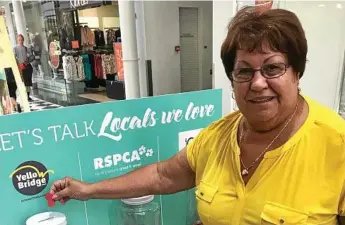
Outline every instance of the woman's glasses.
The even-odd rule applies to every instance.
[[[235,69],[232,73],[233,82],[234,81],[240,83],[247,82],[251,81],[257,71],[260,71],[262,76],[266,78],[267,79],[273,79],[281,76],[286,73],[287,69],[291,66],[283,63],[273,63],[271,64],[267,64],[261,67],[260,69],[244,68]]]

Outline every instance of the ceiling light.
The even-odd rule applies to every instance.
[[[342,9],[342,4],[339,3],[335,6],[339,9]]]
[[[322,4],[317,5],[320,7],[324,7],[326,5]]]

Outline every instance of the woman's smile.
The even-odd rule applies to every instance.
[[[257,97],[249,99],[248,102],[252,104],[259,105],[266,105],[271,103],[277,98],[273,96],[263,96],[261,97]]]

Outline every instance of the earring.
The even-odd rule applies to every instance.
[[[232,93],[232,99],[235,100],[235,95],[233,90]]]
[[[298,85],[298,89],[297,87],[298,91],[299,94],[301,91],[301,89]]]

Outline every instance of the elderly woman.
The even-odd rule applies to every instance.
[[[233,97],[236,101],[240,110],[221,119],[203,130],[188,147],[169,160],[148,166],[123,176],[94,183],[85,183],[69,178],[55,182],[51,189],[55,199],[64,203],[70,198],[82,200],[93,199],[112,199],[136,197],[151,194],[169,194],[197,187],[198,211],[202,221],[206,225],[297,224],[313,224],[336,225],[338,217],[345,215],[345,146],[344,142],[345,122],[336,113],[307,97],[300,94],[299,82],[304,73],[307,53],[307,43],[303,29],[295,14],[287,10],[277,9],[259,13],[252,8],[244,8],[234,18],[230,24],[227,37],[222,47],[221,55],[225,69],[233,88]]]

